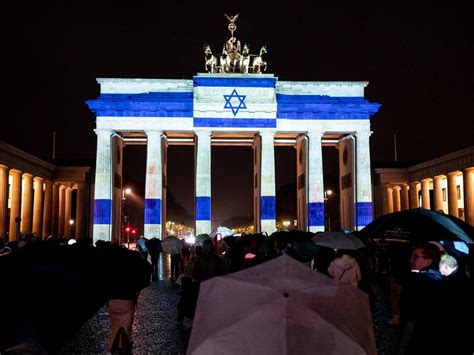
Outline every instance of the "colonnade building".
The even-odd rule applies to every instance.
[[[324,198],[322,144],[338,146],[339,150],[339,168],[341,184],[341,224],[344,229],[359,229],[372,221],[372,195],[369,140],[370,134],[370,117],[378,111],[379,104],[370,102],[363,97],[367,82],[298,82],[280,81],[272,74],[220,73],[199,73],[190,80],[156,79],[97,79],[102,93],[97,99],[88,101],[89,108],[96,114],[97,153],[95,183],[93,240],[119,240],[122,190],[122,156],[124,144],[128,142],[141,142],[147,146],[144,218],[144,234],[145,238],[160,237],[164,234],[166,184],[167,146],[171,144],[192,144],[195,148],[195,234],[211,232],[211,145],[248,145],[254,148],[253,168],[254,182],[254,226],[256,231],[271,233],[276,230],[275,191],[275,145],[293,145],[297,151],[297,193],[298,229],[314,231],[324,230]]]
[[[90,217],[88,213],[90,209],[90,183],[91,167],[58,167],[8,144],[0,141],[0,237],[10,241],[18,240],[21,235],[33,235],[37,238],[44,239],[52,235],[69,238],[81,238],[90,235]]]
[[[438,211],[460,218],[474,226],[474,146],[404,169],[388,168],[374,168],[374,193],[375,217],[379,217],[388,213],[421,207]]]

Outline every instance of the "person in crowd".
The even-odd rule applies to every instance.
[[[181,273],[182,258],[181,255],[181,249],[177,248],[174,248],[174,249],[170,256],[171,265],[170,266],[170,270],[171,276],[170,274],[170,279],[174,284]]]
[[[122,274],[116,272],[109,275],[109,279],[106,284],[108,288],[108,309],[111,331],[109,341],[109,348],[112,354],[126,354],[130,353],[132,346],[131,342],[132,326],[134,321],[135,311],[140,290],[149,285],[150,281],[151,268],[149,263],[144,260],[136,251],[126,250],[112,244],[109,248],[108,253],[104,253],[104,257],[117,258],[128,255],[132,256],[136,261],[134,271],[125,278]]]
[[[446,277],[448,277],[451,275],[456,275],[459,271],[458,272],[459,268],[456,258],[448,254],[443,254],[441,258],[439,265],[439,270],[442,275]]]
[[[148,256],[147,240],[144,236],[141,236],[137,239],[136,244],[137,248],[141,254],[142,257],[146,260],[147,260]]]
[[[152,281],[158,281],[158,265],[160,253],[162,252],[161,242],[159,238],[154,237],[150,239],[149,240],[145,239],[146,243],[146,247],[150,256],[152,268]]]
[[[329,275],[336,280],[337,280],[342,284],[351,284],[356,286],[362,277],[359,265],[355,258],[352,256],[350,251],[344,251],[340,250],[336,252],[336,257],[330,264],[328,270]]]
[[[210,240],[205,240],[203,243],[201,254],[197,259],[194,266],[192,275],[194,280],[200,283],[215,276],[224,275],[225,269],[224,261],[219,257],[215,253],[214,243]]]
[[[431,243],[425,242],[414,246],[411,253],[409,263],[411,270],[402,280],[400,296],[400,323],[402,330],[399,346],[399,352],[403,354],[408,354],[433,353],[436,349],[437,344],[433,340],[432,336],[440,325],[438,324],[437,320],[439,304],[438,305],[439,283],[442,279],[442,276],[438,269],[440,258],[440,251],[437,246]]]

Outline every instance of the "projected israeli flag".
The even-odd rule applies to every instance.
[[[230,74],[199,74],[193,78],[194,90],[194,127],[241,128],[276,128],[276,113],[277,107],[275,90],[276,78],[271,74],[266,75]]]

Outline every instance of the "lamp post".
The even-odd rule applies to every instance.
[[[71,238],[73,237],[74,233],[73,234],[74,221],[75,220],[71,219],[69,221],[69,234]]]
[[[330,218],[327,212],[327,208],[329,196],[332,195],[332,190],[329,189],[324,191],[324,213],[325,219],[324,217],[325,223],[325,230],[329,230],[330,232]]]
[[[129,224],[128,206],[126,206],[126,195],[127,195],[131,194],[132,190],[129,188],[124,188],[126,189],[122,189],[122,204],[121,208],[122,212],[121,227],[121,233],[119,234],[120,238],[119,241],[119,245],[123,244],[122,243],[122,232],[123,234],[125,224],[127,224],[127,229],[128,229],[127,233],[128,247],[129,245],[129,231],[130,227]],[[127,207],[127,213],[125,213],[125,207]]]

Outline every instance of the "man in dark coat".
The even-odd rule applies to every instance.
[[[152,269],[152,281],[157,281],[158,279],[158,265],[160,253],[162,252],[161,242],[159,238],[154,237],[146,241],[146,246],[150,255],[151,259]]]

